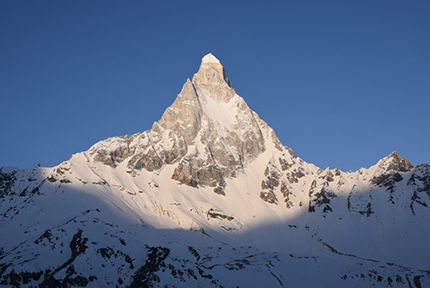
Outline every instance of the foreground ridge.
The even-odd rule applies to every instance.
[[[203,57],[198,73],[186,81],[174,102],[150,129],[141,133],[102,140],[86,151],[75,154],[68,160],[52,168],[37,167],[30,169],[0,168],[0,223],[4,237],[0,238],[0,285],[16,287],[67,287],[78,286],[99,287],[106,286],[131,287],[262,287],[308,287],[312,286],[351,287],[425,287],[430,285],[428,234],[422,229],[430,224],[430,167],[426,164],[414,166],[395,151],[371,167],[352,172],[344,172],[338,169],[321,169],[300,159],[291,149],[281,144],[275,133],[246,103],[235,91],[220,61],[211,53]]]

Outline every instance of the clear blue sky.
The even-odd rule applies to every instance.
[[[38,162],[45,166],[54,166],[67,159],[70,155],[87,149],[96,142],[111,136],[130,134],[147,130],[173,101],[187,78],[191,78],[198,68],[202,57],[210,52],[220,59],[235,89],[247,102],[276,132],[282,143],[292,148],[298,156],[323,168],[327,166],[350,170],[371,166],[379,159],[395,150],[415,164],[430,163],[429,111],[430,107],[430,1],[361,0],[317,1],[172,1],[18,1],[2,0],[0,6],[0,166],[34,167]]]

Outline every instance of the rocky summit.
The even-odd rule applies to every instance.
[[[211,53],[203,57],[198,73],[186,81],[174,102],[148,131],[99,141],[87,151],[75,154],[56,167],[25,169],[1,167],[0,175],[0,287],[306,287],[430,287],[430,235],[425,228],[430,226],[430,167],[426,164],[414,166],[395,151],[372,166],[354,172],[328,168],[324,170],[302,160],[289,148],[281,143],[274,132],[246,103],[234,90],[220,61]]]

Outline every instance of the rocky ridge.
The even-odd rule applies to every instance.
[[[130,136],[112,138],[98,143],[90,149],[90,154],[94,160],[115,167],[119,163],[127,160],[127,167],[132,174],[137,170],[144,169],[149,172],[158,171],[166,165],[179,163],[171,178],[179,182],[193,187],[204,186],[214,187],[216,193],[224,195],[225,177],[233,178],[239,173],[243,172],[244,166],[265,151],[267,145],[275,145],[281,152],[283,148],[273,130],[252,111],[241,97],[237,95],[226,75],[223,67],[220,63],[212,54],[208,54],[203,59],[199,70],[194,76],[192,80],[188,79],[174,102],[165,112],[158,123],[154,123],[151,130]]]

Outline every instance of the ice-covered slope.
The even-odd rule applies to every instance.
[[[129,136],[115,137],[98,142],[87,151],[75,154],[68,160],[53,168],[18,169],[3,167],[0,172],[0,285],[30,287],[82,286],[97,287],[107,286],[130,287],[164,286],[179,287],[259,287],[263,285],[286,287],[326,286],[331,287],[391,287],[424,287],[429,284],[430,250],[426,248],[430,239],[428,228],[430,217],[430,167],[426,164],[414,166],[395,152],[379,161],[372,167],[354,172],[343,172],[338,169],[321,169],[297,157],[291,149],[282,145],[271,128],[252,111],[232,87],[221,64],[211,53],[203,58],[199,70],[191,80],[187,80],[177,98],[150,130]]]

